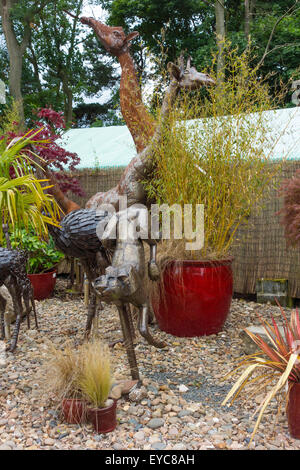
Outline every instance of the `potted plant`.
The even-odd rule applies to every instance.
[[[86,422],[86,402],[83,397],[78,384],[83,365],[83,360],[82,347],[78,349],[73,348],[68,343],[63,350],[57,349],[57,347],[51,346],[45,366],[46,390],[50,393],[55,395],[62,412],[64,419],[68,424],[78,424]]]
[[[251,69],[247,52],[240,56],[225,45],[224,51],[226,80],[222,80],[212,67],[207,73],[220,85],[188,95],[182,94],[168,119],[162,126],[163,137],[155,149],[155,165],[149,179],[144,181],[148,197],[171,208],[175,205],[181,209],[181,219],[185,240],[177,236],[161,242],[157,252],[161,271],[161,279],[157,288],[153,286],[152,303],[154,312],[161,329],[176,336],[199,336],[219,333],[222,328],[229,312],[233,290],[232,260],[231,250],[235,242],[235,234],[240,225],[246,222],[253,208],[257,209],[266,202],[272,181],[280,169],[280,163],[270,165],[270,157],[274,143],[268,136],[268,117],[264,110],[274,108],[267,86],[258,79],[256,70]],[[204,238],[202,246],[196,249],[187,247],[186,242],[190,243],[202,229],[204,224]],[[197,205],[203,205],[204,215],[198,225],[196,215]],[[186,218],[185,211],[188,204],[192,211]]]
[[[116,408],[117,400],[108,398],[109,396],[112,384],[112,379],[109,350],[107,346],[98,341],[84,344],[84,351],[83,366],[79,378],[78,385],[82,395],[88,401],[87,414],[88,420],[92,423],[96,432],[101,433],[107,433],[113,431],[117,425],[116,416]]]
[[[37,300],[41,300],[49,297],[52,295],[56,282],[56,265],[60,262],[64,255],[56,249],[53,239],[50,235],[47,241],[36,235],[33,229],[27,228],[29,229],[22,228],[24,229],[17,230],[10,235],[12,248],[23,247],[29,254],[28,266],[27,268],[28,276],[34,288],[34,298]]]
[[[48,187],[45,188],[41,186],[42,181],[36,178],[33,167],[38,164],[33,161],[31,157],[35,157],[39,162],[39,157],[31,152],[26,152],[26,148],[33,144],[33,139],[38,137],[40,130],[35,132],[31,131],[25,135],[17,139],[7,138],[5,135],[5,130],[0,128],[0,211],[1,215],[0,232],[0,245],[4,243],[3,225],[7,225],[10,232],[21,226],[27,228],[30,226],[34,228],[35,233],[42,235],[48,234],[48,224],[58,225],[58,221],[59,209],[53,197],[45,192]]]
[[[259,408],[259,414],[251,438],[251,442],[257,430],[264,412],[266,408],[275,395],[279,392],[287,385],[287,414],[289,429],[291,436],[300,440],[300,320],[298,310],[292,311],[289,322],[282,308],[281,309],[283,320],[283,332],[282,334],[279,327],[273,317],[271,325],[261,317],[260,319],[268,339],[268,343],[260,335],[254,334],[246,329],[245,331],[255,343],[263,354],[263,356],[256,354],[245,356],[233,371],[228,374],[225,378],[234,373],[242,367],[246,367],[228,394],[223,402],[224,406],[230,399],[232,404],[247,384],[255,383],[254,393],[261,393],[262,389],[266,391],[266,396]],[[276,381],[275,385],[269,390],[269,384]],[[256,372],[258,373],[253,379],[252,376]]]

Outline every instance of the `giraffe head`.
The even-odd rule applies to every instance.
[[[167,65],[172,79],[177,82],[179,87],[185,89],[194,90],[200,87],[205,86],[211,86],[216,84],[214,80],[207,74],[198,72],[196,68],[191,66],[191,58],[188,59],[186,67],[185,67],[183,58],[181,55],[178,65],[171,62]]]
[[[108,26],[93,18],[81,17],[81,23],[89,26],[93,29],[96,35],[102,44],[109,53],[117,57],[123,53],[128,51],[131,41],[140,34],[136,31],[126,35],[122,27],[114,27]]]

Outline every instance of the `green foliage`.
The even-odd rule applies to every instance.
[[[30,226],[34,227],[36,233],[47,236],[48,231],[47,224],[59,225],[57,220],[59,213],[59,209],[53,197],[45,192],[49,187],[41,187],[41,181],[37,179],[33,173],[32,167],[35,163],[32,159],[33,155],[38,160],[39,157],[28,151],[25,154],[24,149],[32,144],[32,138],[37,135],[33,133],[24,136],[8,144],[4,138],[0,141],[0,211],[1,218],[0,229],[0,242],[3,238],[2,223],[7,224],[13,229],[20,227],[22,225],[27,228]],[[4,126],[9,125],[4,123]]]
[[[63,259],[64,255],[55,248],[55,243],[50,235],[48,241],[43,240],[35,234],[34,230],[21,229],[12,233],[10,236],[12,248],[22,248],[29,252],[29,257],[27,271],[30,274],[36,274],[48,271],[54,267]]]
[[[12,12],[13,26],[19,43],[26,32],[30,31],[30,42],[23,58],[22,91],[26,117],[29,122],[32,117],[32,109],[44,107],[48,105],[57,110],[65,110],[66,115],[74,101],[75,106],[82,104],[85,96],[100,97],[103,90],[118,88],[118,73],[113,66],[118,60],[110,57],[91,30],[65,14],[63,8],[67,9],[76,16],[82,14],[83,0],[57,0],[53,2],[16,0]],[[174,61],[183,50],[191,55],[194,63],[199,70],[211,65],[211,52],[216,50],[214,0],[91,0],[89,4],[102,5],[109,13],[108,24],[122,26],[128,31],[138,30],[140,34],[139,40],[133,42],[131,48],[139,75],[143,81],[148,77],[157,78],[160,71],[165,68],[168,61]],[[254,7],[250,21],[250,32],[253,49],[251,60],[254,67],[267,52],[261,68],[262,75],[267,77],[273,96],[276,96],[276,85],[279,78],[286,83],[293,76],[299,79],[300,47],[300,7],[296,0],[277,0],[270,2],[263,0],[248,0]],[[245,33],[245,2],[238,0],[225,0],[226,37],[241,53],[249,45]],[[3,40],[0,44],[0,62],[3,66],[0,71],[0,78],[8,83],[9,59],[5,43]],[[158,59],[159,65],[149,72],[149,57]],[[290,107],[290,96],[286,97],[285,105]],[[161,46],[167,53],[161,57]],[[105,125],[109,124],[112,120],[110,116]],[[109,108],[111,113],[115,113],[115,108]],[[271,35],[270,44],[266,50]]]
[[[83,0],[57,0],[53,2],[16,0],[14,4],[11,18],[16,36],[19,41],[23,38],[25,30],[30,33],[30,40],[23,57],[22,86],[22,93],[24,100],[25,115],[29,125],[34,118],[33,113],[35,109],[50,106],[58,111],[64,110],[67,119],[74,103],[82,103],[82,96],[96,96],[106,88],[113,88],[116,78],[111,63],[105,60],[106,53],[99,48],[99,43],[90,29],[81,25],[79,18],[75,19],[62,12],[64,8],[79,17],[83,6]],[[6,48],[1,45],[6,43],[3,40],[0,44],[0,57],[5,65],[0,72],[1,78],[7,81],[9,61]],[[0,23],[0,39],[3,37]]]
[[[155,169],[150,182],[144,182],[150,199],[155,198],[159,203],[176,204],[192,204],[194,208],[198,204],[204,204],[204,219],[205,241],[204,248],[199,252],[184,253],[183,257],[202,258],[222,258],[230,252],[236,231],[240,225],[246,221],[254,207],[258,207],[266,201],[273,177],[280,170],[280,164],[270,164],[270,153],[275,142],[270,141],[268,119],[264,111],[272,108],[276,105],[270,96],[267,84],[258,78],[256,71],[249,65],[249,50],[240,56],[237,50],[231,50],[227,44],[226,66],[223,72],[227,80],[218,86],[209,88],[206,93],[181,94],[167,121],[162,123],[162,139],[155,148]],[[216,67],[217,57],[212,58],[213,65],[208,71],[209,75],[217,81]],[[171,240],[172,251],[178,240]]]
[[[15,133],[16,129],[16,127],[15,123],[20,121],[19,120],[19,115],[18,108],[15,102],[11,101],[13,102],[9,105],[5,105],[3,108],[3,112],[0,115],[0,135],[6,135],[10,132],[11,132]]]
[[[160,65],[156,72],[164,68],[169,60],[173,61],[184,51],[191,55],[195,64],[199,70],[211,65],[212,52],[216,52],[215,27],[215,1],[188,0],[184,2],[180,0],[99,0],[102,6],[110,12],[108,23],[125,27],[131,31],[135,29],[140,32],[140,41],[133,42],[132,49],[140,69],[145,72],[147,49],[155,57],[160,60]],[[250,5],[254,6],[250,20],[250,35],[253,46],[251,60],[253,67],[263,58],[271,33],[272,35],[267,54],[261,68],[261,74],[268,77],[268,81],[272,94],[276,98],[276,85],[279,78],[286,84],[293,74],[299,79],[300,47],[300,7],[295,0],[277,0],[270,2],[263,0],[249,0]],[[244,51],[249,43],[245,35],[245,3],[238,0],[227,0],[225,4],[226,37],[240,53]],[[167,53],[161,62],[161,44]],[[290,106],[290,96],[287,95],[285,104]],[[295,4],[295,8],[281,18]]]

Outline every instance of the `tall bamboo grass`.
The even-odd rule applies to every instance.
[[[204,204],[204,216],[205,242],[202,251],[188,252],[182,249],[181,258],[208,259],[219,259],[228,256],[234,241],[236,232],[240,225],[246,222],[253,208],[258,208],[264,204],[268,198],[269,192],[281,167],[281,163],[270,165],[272,149],[284,130],[280,130],[272,142],[268,136],[270,128],[266,111],[278,107],[278,102],[271,97],[267,84],[259,78],[258,71],[251,68],[249,50],[239,56],[237,50],[231,50],[227,44],[226,53],[225,82],[217,86],[191,93],[181,93],[169,117],[162,123],[162,138],[155,148],[155,164],[151,180],[144,182],[149,198],[171,205],[175,204]],[[165,243],[164,250],[173,253],[175,245],[184,247],[183,241],[172,240]],[[217,56],[215,56],[212,67],[206,72],[216,80],[216,66]]]

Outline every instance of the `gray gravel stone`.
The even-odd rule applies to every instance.
[[[147,423],[147,427],[152,428],[150,429],[155,429],[159,428],[164,425],[164,420],[161,418],[153,418]]]
[[[159,450],[164,450],[166,448],[166,444],[161,442],[157,442],[151,445],[152,449]]]

